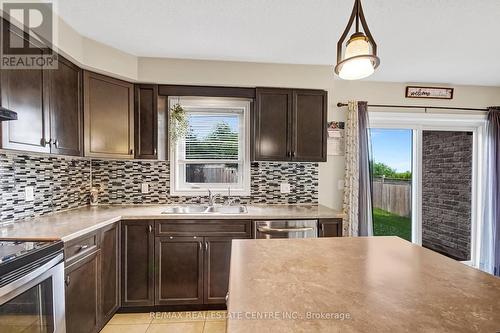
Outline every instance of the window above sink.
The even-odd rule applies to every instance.
[[[180,97],[170,96],[169,101],[170,109],[178,103],[186,111],[188,126],[187,134],[171,144],[171,179],[170,194],[176,196],[192,196],[207,195],[208,189],[220,194],[227,195],[229,187],[233,196],[245,196],[250,194],[250,151],[249,143],[250,121],[250,100],[238,98]]]

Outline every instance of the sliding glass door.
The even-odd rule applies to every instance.
[[[410,241],[454,259],[474,264],[477,262],[478,232],[480,228],[481,215],[477,208],[481,195],[480,173],[482,168],[482,145],[484,126],[484,117],[440,114],[415,114],[372,112],[370,116],[370,128],[372,150],[373,202],[373,214],[374,236],[389,235],[397,236]]]

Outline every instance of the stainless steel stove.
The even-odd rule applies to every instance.
[[[24,332],[49,333],[66,333],[65,327],[64,306],[64,276],[63,245],[62,241],[37,241],[8,240],[0,242],[0,332]]]

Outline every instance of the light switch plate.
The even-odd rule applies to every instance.
[[[149,184],[147,183],[142,183],[141,186],[141,193],[144,194],[148,194],[149,192]]]
[[[290,185],[289,183],[281,183],[280,186],[280,192],[283,194],[287,194],[291,192]]]
[[[32,186],[28,186],[26,187],[25,188],[25,201],[27,202],[34,201],[34,188]]]

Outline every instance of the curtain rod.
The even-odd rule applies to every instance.
[[[490,111],[486,108],[469,108],[453,107],[449,107],[427,106],[405,105],[380,105],[370,104],[367,106],[371,107],[392,108],[405,108],[426,109],[437,109],[458,110],[466,110],[481,111],[485,112]],[[343,107],[348,106],[348,104],[339,102],[338,104],[337,102],[337,107]]]

